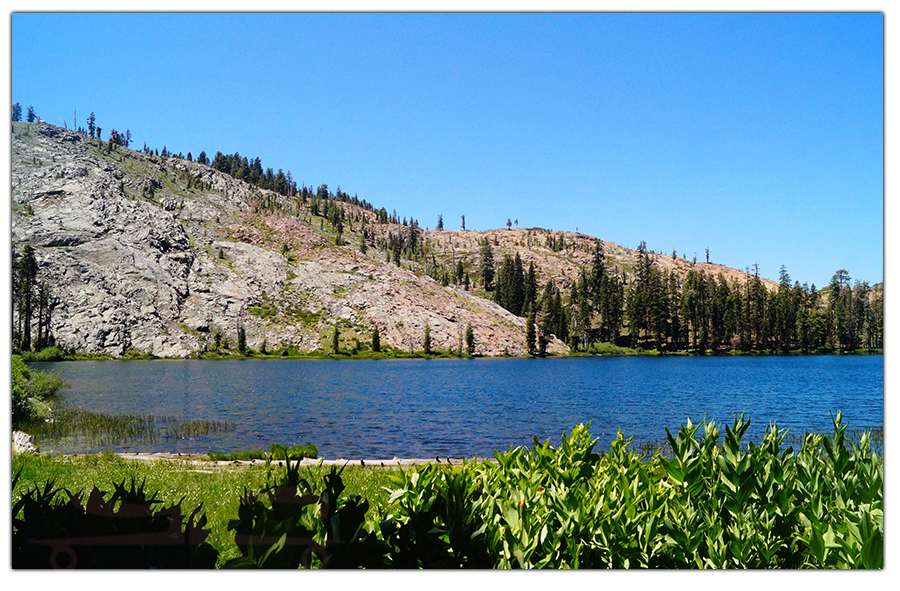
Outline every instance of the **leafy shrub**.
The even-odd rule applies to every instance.
[[[94,487],[84,506],[81,495],[58,489],[50,481],[42,488],[37,485],[20,498],[12,507],[12,567],[20,568],[214,568],[218,552],[205,542],[209,531],[202,529],[207,520],[198,507],[188,517],[182,516],[180,503],[156,509],[152,506],[159,504],[155,494],[151,497],[133,480],[128,488],[123,481],[107,500],[107,494]],[[18,474],[12,483],[15,488]]]
[[[28,362],[39,362],[60,361],[72,357],[72,355],[56,346],[51,346],[36,352],[26,351],[22,353],[23,359]]]
[[[343,499],[344,486],[339,472],[334,467],[324,477],[324,488],[317,493],[307,480],[300,477],[298,460],[281,447],[285,462],[285,475],[258,495],[245,492],[240,501],[238,519],[231,522],[228,529],[235,531],[235,542],[243,555],[226,563],[225,568],[374,568],[387,566],[385,545],[377,536],[366,529],[365,515],[369,507],[368,502],[355,495]]]
[[[383,538],[390,543],[393,563],[404,566],[457,566],[543,568],[883,568],[883,461],[870,451],[867,435],[848,447],[838,412],[834,437],[808,436],[799,452],[781,448],[785,432],[771,425],[759,446],[741,441],[750,424],[741,415],[726,431],[720,448],[720,432],[714,422],[682,426],[676,437],[667,430],[671,456],[656,455],[647,463],[631,451],[621,432],[607,452],[599,455],[585,425],[577,426],[557,450],[535,439],[533,450],[517,449],[496,456],[497,463],[468,464],[451,472],[432,465],[400,474],[392,516],[382,526]]]
[[[50,414],[50,408],[46,401],[57,394],[65,385],[63,381],[58,375],[35,371],[29,369],[20,355],[13,355],[11,362],[12,385],[11,392],[12,399],[11,406],[13,423],[18,423],[46,419]]]

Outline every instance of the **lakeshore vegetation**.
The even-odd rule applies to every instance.
[[[277,449],[258,465],[209,468],[183,462],[126,460],[110,454],[76,459],[17,454],[13,460],[13,567],[51,566],[109,567],[110,555],[95,551],[82,540],[66,540],[60,528],[86,536],[93,528],[108,535],[96,544],[115,544],[114,532],[153,537],[161,532],[181,537],[165,551],[149,542],[117,549],[118,567],[276,568],[333,567],[406,568],[883,568],[883,459],[871,450],[868,433],[851,442],[838,412],[832,436],[806,435],[798,449],[785,444],[785,432],[772,425],[759,443],[742,441],[750,422],[741,415],[723,429],[714,423],[684,424],[675,434],[666,429],[669,451],[645,457],[634,451],[621,433],[603,452],[584,424],[576,427],[555,446],[535,440],[533,446],[496,454],[493,461],[468,462],[456,467],[435,463],[406,469],[373,467],[301,468],[287,449]],[[65,558],[51,551],[63,547]]]

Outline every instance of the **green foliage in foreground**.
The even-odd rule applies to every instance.
[[[48,482],[43,489],[36,487],[25,494],[13,505],[12,568],[117,568],[214,568],[218,553],[205,541],[209,533],[203,529],[207,518],[199,514],[201,506],[185,517],[181,512],[181,502],[162,508],[156,494],[150,495],[133,479],[128,487],[124,480],[107,499],[107,494],[94,487],[86,500],[79,494],[64,493]]]
[[[63,381],[58,375],[35,371],[29,369],[20,355],[11,355],[11,393],[12,421],[14,425],[25,422],[43,420],[50,417],[49,399],[53,398],[65,385]]]
[[[396,505],[389,530],[394,561],[409,560],[408,566],[433,567],[570,568],[883,568],[883,461],[869,450],[868,438],[848,447],[839,412],[833,438],[808,435],[799,451],[782,447],[784,432],[771,426],[760,445],[740,445],[749,423],[739,417],[725,432],[722,447],[718,448],[719,430],[713,423],[683,426],[676,436],[667,431],[672,457],[656,456],[648,463],[627,449],[621,433],[607,453],[594,453],[595,441],[584,426],[576,427],[557,450],[536,440],[534,450],[517,449],[497,456],[498,464],[467,464],[459,471],[445,471],[433,465],[405,473],[391,499]]]
[[[58,457],[15,454],[12,460],[13,475],[22,472],[11,492],[13,506],[32,488],[44,489],[45,483],[53,482],[53,487],[74,493],[89,493],[95,486],[102,491],[113,491],[116,486],[133,479],[143,483],[145,490],[159,496],[159,500],[169,505],[181,503],[187,513],[201,505],[210,533],[207,542],[219,553],[218,566],[241,555],[227,524],[238,516],[239,502],[245,491],[258,491],[270,485],[279,467],[262,463],[251,465],[206,466],[179,460],[142,460],[124,459],[111,452],[100,456]],[[348,489],[366,498],[371,504],[366,516],[375,523],[386,514],[391,471],[373,467],[347,466],[341,475]],[[303,468],[303,475],[309,482],[319,482],[327,471],[324,467]],[[60,495],[58,501],[62,502],[66,496]]]
[[[422,568],[883,568],[883,459],[870,451],[867,434],[857,444],[848,441],[838,412],[833,436],[806,435],[798,450],[784,446],[785,432],[772,425],[759,444],[741,442],[750,424],[741,416],[721,432],[714,423],[686,424],[674,435],[667,430],[670,455],[655,454],[648,462],[630,449],[621,432],[607,453],[594,451],[597,443],[583,424],[564,436],[558,449],[535,439],[533,450],[520,448],[496,454],[496,462],[468,462],[457,468],[434,464],[399,472],[374,468],[330,472],[303,470],[291,463],[273,482],[270,477],[280,470],[270,464],[236,495],[234,483],[201,497],[186,495],[187,506],[224,504],[211,524],[210,544],[220,552],[218,566],[291,568],[320,566]],[[182,495],[184,468],[146,486],[163,486]],[[375,478],[390,479],[390,498],[370,505],[368,499],[377,498]],[[215,530],[225,514],[231,517],[229,541],[216,541]],[[13,503],[23,495],[14,485]]]

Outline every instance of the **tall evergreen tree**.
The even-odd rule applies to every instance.
[[[17,102],[12,105],[12,121],[16,122],[20,122],[22,119],[22,108],[21,104]]]
[[[32,319],[34,311],[37,288],[37,278],[38,266],[33,248],[30,244],[26,244],[23,249],[23,253],[16,265],[16,274],[13,292],[15,299],[15,308],[18,318],[18,334],[19,348],[23,351],[30,351],[32,347]]]
[[[646,244],[643,240],[636,249],[638,254],[634,278],[630,286],[628,297],[626,301],[626,311],[629,321],[629,332],[633,345],[640,347],[649,334],[652,328],[651,316],[652,312],[652,293],[653,287],[652,262],[647,253]]]
[[[530,311],[526,319],[526,332],[525,336],[527,353],[533,356],[537,353],[536,332],[535,326],[536,320],[535,312]]]
[[[577,299],[575,306],[577,317],[576,321],[578,346],[583,351],[589,347],[593,338],[593,330],[592,321],[594,314],[594,310],[591,302],[590,285],[590,281],[586,271],[582,270],[580,279],[577,284]]]
[[[432,352],[431,329],[430,323],[426,321],[424,329],[423,350],[426,355],[430,355]]]
[[[238,351],[241,356],[245,355],[246,349],[246,332],[242,323],[238,327]]]
[[[533,261],[530,261],[528,271],[525,275],[524,286],[524,298],[522,310],[523,314],[535,313],[537,306],[537,284],[536,273]]]
[[[493,283],[495,274],[493,250],[489,240],[485,236],[480,249],[480,253],[481,259],[479,268],[483,287],[485,291],[489,292],[493,291]]]
[[[524,316],[525,292],[525,276],[522,259],[517,251],[513,263],[512,270],[511,293],[510,297],[511,311],[518,316]]]
[[[468,323],[466,328],[465,337],[467,352],[468,356],[473,356],[475,353],[475,347],[476,345],[474,331],[471,323]]]
[[[375,352],[380,352],[381,348],[380,337],[380,333],[376,324],[373,329],[372,340],[372,350]]]

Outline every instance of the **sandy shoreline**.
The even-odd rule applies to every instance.
[[[300,466],[313,467],[318,465],[327,466],[348,466],[392,468],[431,464],[450,465],[461,465],[465,462],[471,462],[476,460],[449,457],[425,459],[419,458],[402,459],[395,457],[391,459],[323,459],[304,458],[298,462]],[[264,465],[266,461],[261,459],[247,460],[209,460],[206,456],[199,454],[163,453],[117,453],[118,456],[124,459],[149,461],[154,460],[163,460],[178,461],[207,466],[218,466],[223,467],[239,465]],[[284,465],[284,460],[273,460],[272,465]],[[75,454],[74,457],[80,457],[85,454]]]

